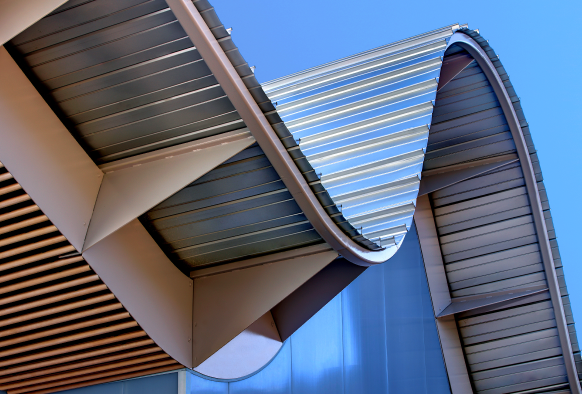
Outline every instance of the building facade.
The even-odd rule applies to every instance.
[[[457,23],[260,85],[207,0],[27,1],[7,7],[0,17],[0,126],[0,389],[8,393],[363,393],[580,393],[580,353],[550,209],[532,137],[517,96],[498,57],[478,31]]]

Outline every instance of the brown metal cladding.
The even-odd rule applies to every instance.
[[[34,203],[0,162],[0,389],[12,394],[27,393],[47,393],[178,369],[183,367],[166,354],[151,340],[103,283],[83,258]]]

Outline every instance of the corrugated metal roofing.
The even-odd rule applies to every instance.
[[[159,372],[177,369],[183,367],[158,348],[75,249],[55,227],[0,163],[0,389],[12,394],[27,393],[46,393]]]
[[[289,131],[291,137],[299,143],[300,152],[319,175],[320,181],[344,216],[366,239],[382,247],[397,247],[411,225],[433,108],[444,51],[447,45],[447,40],[460,25],[446,27],[263,84],[269,98],[278,103],[277,110]]]
[[[430,194],[451,297],[462,297],[530,286],[548,287],[530,204],[520,163],[516,161],[492,171],[439,190]],[[507,393],[527,390],[546,391],[569,387],[549,291],[535,295],[457,315],[457,323],[474,388],[479,393]],[[424,170],[442,169],[456,164],[498,156],[517,159],[516,150],[507,122],[492,88],[480,67],[474,61],[438,92],[425,160]],[[494,52],[475,31],[462,30],[481,44],[496,67],[511,97],[525,135],[537,178],[557,273],[561,278],[561,288],[572,345],[576,359],[580,360],[579,351],[556,242],[539,166],[527,124],[507,75]],[[445,56],[454,55],[460,48],[452,46]]]

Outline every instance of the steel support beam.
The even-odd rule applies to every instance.
[[[105,174],[103,178],[83,248],[84,251],[155,206],[255,142],[246,128],[141,155],[99,166]]]
[[[474,296],[461,297],[453,298],[448,306],[440,313],[435,317],[440,318],[471,310],[478,309],[496,304],[502,303],[519,298],[526,297],[543,292],[548,290],[546,286],[536,286],[532,287],[527,287],[489,293],[485,293]]]
[[[103,176],[102,172],[89,157],[61,122],[8,53],[5,48],[0,47],[0,125],[0,160],[35,202],[67,239],[78,251],[82,250],[86,232],[91,218]]]
[[[422,173],[422,177],[419,188],[419,196],[425,195],[449,186],[491,171],[517,161],[517,157],[513,154],[507,155],[450,166],[442,169],[430,170]]]
[[[440,314],[451,304],[451,299],[440,247],[432,210],[428,195],[418,197],[414,218],[421,248],[435,316]],[[452,394],[464,394],[473,392],[456,323],[453,315],[449,315],[439,319],[435,319]]]
[[[272,255],[272,260],[266,260],[260,265],[252,265],[247,268],[195,278],[194,288],[193,361],[194,368],[199,365],[299,287],[337,257],[337,252],[330,250],[317,253],[296,257],[291,253],[291,258],[282,258],[286,252]]]
[[[450,57],[445,60],[442,65],[438,85],[437,92],[443,88],[462,71],[470,64],[474,61],[473,57],[469,55],[461,53]]]
[[[304,324],[367,269],[353,264],[342,258],[338,258],[329,264],[283,300],[272,309],[272,314],[282,341],[287,339]]]
[[[108,236],[83,253],[83,257],[149,336],[167,353],[177,361],[186,366],[191,368],[192,352],[191,340],[192,326],[192,280],[179,271],[165,255],[140,222],[136,219]]]
[[[272,360],[280,350],[283,344],[280,337],[270,311],[259,318],[246,329],[229,342],[196,368],[195,371],[204,375],[219,379],[240,379],[255,372],[264,366]]]

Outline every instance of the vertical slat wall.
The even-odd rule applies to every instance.
[[[450,290],[452,297],[470,296],[526,286],[547,285],[536,232],[520,163],[516,161],[493,171],[434,192],[430,195]],[[549,292],[539,294],[507,303],[457,315],[458,326],[475,391],[481,393],[510,393],[528,390],[561,390],[569,387]],[[517,159],[515,147],[508,125],[493,90],[479,66],[474,61],[440,91],[437,96],[425,162],[424,170],[440,169],[453,165],[498,156],[508,159]],[[527,127],[517,99],[505,73],[492,51],[486,47],[509,91],[523,126],[541,190],[541,175]],[[578,351],[570,312],[568,317],[572,333],[574,352]],[[556,245],[555,234],[550,220],[548,227],[551,242]],[[546,196],[542,195],[546,217],[550,216]],[[447,53],[447,57],[459,52],[460,48],[452,46]],[[555,253],[556,266],[559,270],[559,254]],[[562,296],[567,296],[564,283]]]
[[[0,389],[12,394],[29,393],[47,393],[109,381],[177,369],[182,367],[159,348],[138,325],[70,243],[66,240],[5,168],[0,163]]]

